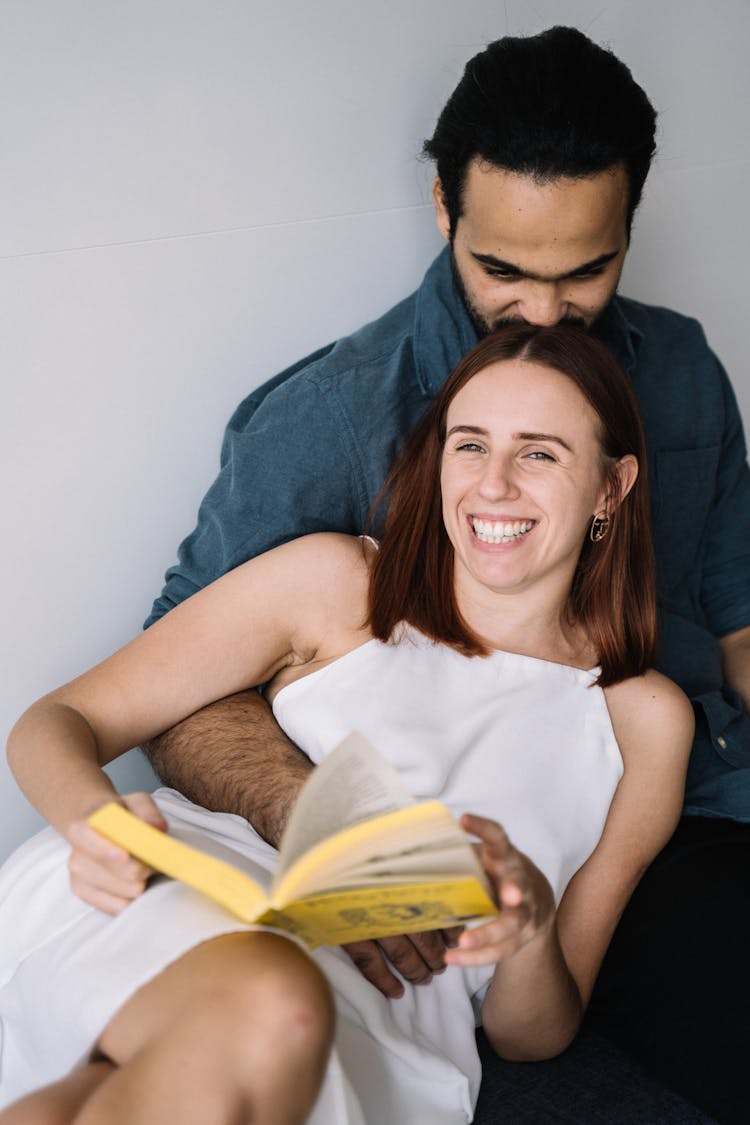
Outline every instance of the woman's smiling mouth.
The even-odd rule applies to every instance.
[[[475,536],[480,542],[490,544],[499,544],[515,542],[525,537],[535,525],[536,521],[532,520],[498,521],[470,517],[470,523]]]

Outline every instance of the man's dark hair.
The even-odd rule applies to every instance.
[[[655,149],[656,113],[642,88],[635,82],[628,68],[610,51],[596,45],[576,28],[554,27],[534,37],[507,37],[497,40],[467,63],[463,76],[440,115],[433,137],[425,142],[422,153],[436,162],[453,235],[462,210],[462,193],[468,164],[477,157],[489,164],[545,182],[563,176],[584,178],[621,164],[626,168],[629,186],[627,218],[628,235]]]

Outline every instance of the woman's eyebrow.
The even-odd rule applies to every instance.
[[[562,437],[552,434],[537,432],[517,432],[512,435],[513,440],[534,441],[547,441],[557,443],[569,452],[574,453],[573,449]],[[487,437],[490,432],[486,429],[475,425],[465,424],[456,424],[447,431],[446,439],[458,431]]]
[[[446,439],[456,432],[465,432],[484,436],[488,436],[488,431],[481,427],[473,425],[463,424],[457,424],[450,428],[446,434]]]
[[[559,444],[569,452],[573,453],[574,451],[570,445],[562,438],[556,435],[544,433],[532,432],[518,432],[513,435],[514,440],[539,441],[547,441]]]

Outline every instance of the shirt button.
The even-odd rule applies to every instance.
[[[727,740],[721,735],[717,737],[716,741],[718,745],[721,749],[726,749],[727,745]]]

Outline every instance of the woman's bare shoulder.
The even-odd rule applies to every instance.
[[[604,690],[614,732],[622,753],[626,771],[630,771],[631,776],[640,774],[646,783],[655,782],[660,768],[669,773],[683,770],[686,766],[694,734],[694,716],[691,703],[682,690],[672,681],[655,670],[651,669],[642,675],[625,680]]]
[[[650,732],[671,731],[684,738],[691,736],[694,723],[692,705],[683,691],[670,679],[653,669],[649,669],[642,675],[628,679],[603,690],[615,730],[622,725],[629,734],[649,737]]]
[[[255,581],[255,575],[258,571],[271,572],[281,580],[286,580],[292,575],[297,589],[304,590],[311,585],[316,586],[335,575],[339,579],[361,579],[369,576],[369,560],[373,548],[370,541],[362,537],[333,532],[316,532],[287,541],[240,565],[235,572],[240,582]]]
[[[370,563],[374,548],[371,541],[363,537],[334,532],[318,532],[301,537],[286,544],[278,550],[284,552],[300,581],[304,583],[308,582],[321,587],[321,593],[329,592],[334,596],[342,591],[336,589],[337,582],[360,585],[369,581]]]
[[[311,534],[288,543],[276,549],[269,558],[275,577],[284,587],[286,604],[297,621],[296,638],[298,654],[320,653],[331,648],[335,652],[343,645],[356,642],[363,628],[366,616],[371,557],[375,548],[364,538],[329,532]]]

